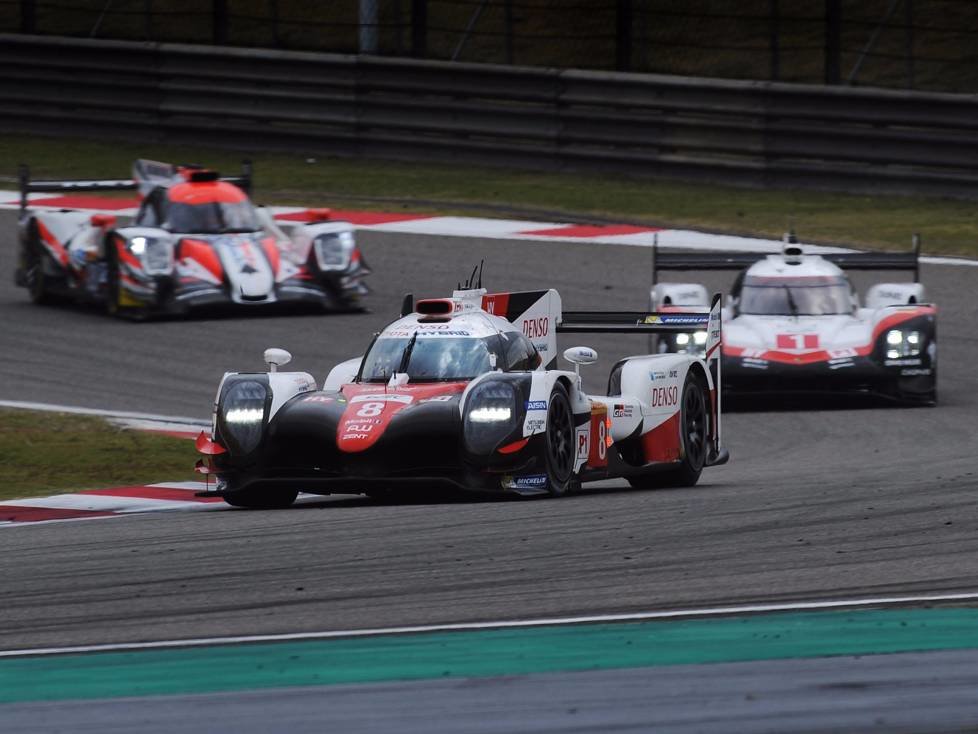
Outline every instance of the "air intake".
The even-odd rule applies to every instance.
[[[418,301],[416,305],[417,312],[424,315],[438,315],[442,316],[451,315],[455,309],[455,304],[453,300],[449,299],[424,299]]]
[[[194,182],[208,182],[217,181],[219,178],[219,172],[208,170],[197,170],[190,172],[189,181]]]

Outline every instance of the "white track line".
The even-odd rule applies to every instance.
[[[978,601],[978,591],[969,593],[865,598],[859,599],[749,605],[636,613],[547,618],[476,623],[464,623],[316,632],[198,638],[141,642],[41,648],[0,651],[0,658],[83,653],[211,646],[252,643],[348,638],[439,632],[489,630],[498,629],[654,620],[663,619],[709,617],[789,611],[811,611],[825,609],[870,607],[941,602]]]
[[[91,415],[108,418],[159,422],[173,424],[183,424],[204,427],[210,427],[210,421],[205,419],[173,416],[166,416],[136,412],[105,410],[36,402],[0,400],[0,408],[13,408],[84,415]]]

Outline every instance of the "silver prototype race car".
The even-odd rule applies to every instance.
[[[724,390],[729,393],[867,393],[907,403],[934,405],[937,397],[937,307],[926,302],[925,288],[919,281],[919,240],[912,253],[851,252],[807,255],[798,244],[786,241],[780,254],[673,252],[655,252],[651,304],[658,309],[707,310],[707,289],[696,283],[656,283],[658,271],[738,270],[724,310],[723,352]],[[881,282],[868,288],[862,305],[846,274],[847,270],[912,271],[913,282]],[[704,331],[660,336],[659,349],[697,354],[704,351],[707,337]]]

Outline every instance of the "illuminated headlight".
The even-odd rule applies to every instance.
[[[677,334],[675,338],[676,345],[680,353],[696,353],[701,352],[707,340],[707,331],[698,331],[691,334],[687,333]]]
[[[504,407],[496,406],[483,406],[472,410],[469,414],[469,420],[474,423],[493,423],[503,421],[509,421],[512,416],[512,409],[508,406]]]
[[[223,435],[228,441],[233,453],[248,454],[258,446],[261,438],[264,419],[267,390],[264,384],[253,380],[245,380],[232,385],[225,394],[221,407]]]
[[[474,453],[486,455],[490,453],[515,429],[517,420],[517,405],[516,390],[508,383],[495,380],[490,380],[477,385],[471,392],[467,400],[464,421],[464,435],[467,446]]]
[[[129,251],[141,260],[144,271],[148,274],[168,274],[172,272],[174,264],[173,259],[173,246],[168,240],[154,237],[136,236],[129,240]]]
[[[904,331],[896,329],[887,332],[885,339],[887,344],[886,359],[895,359],[918,356],[921,352],[922,341],[920,332],[916,331]]]
[[[314,244],[318,265],[321,270],[344,270],[348,267],[355,244],[353,233],[348,231],[322,234],[315,237]]]

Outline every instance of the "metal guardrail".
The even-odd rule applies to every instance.
[[[543,169],[592,170],[738,184],[878,192],[925,193],[971,198],[978,195],[978,100],[975,96],[716,80],[663,76],[422,61],[404,59],[0,34],[0,128],[11,131],[94,136],[242,148],[449,161]]]

